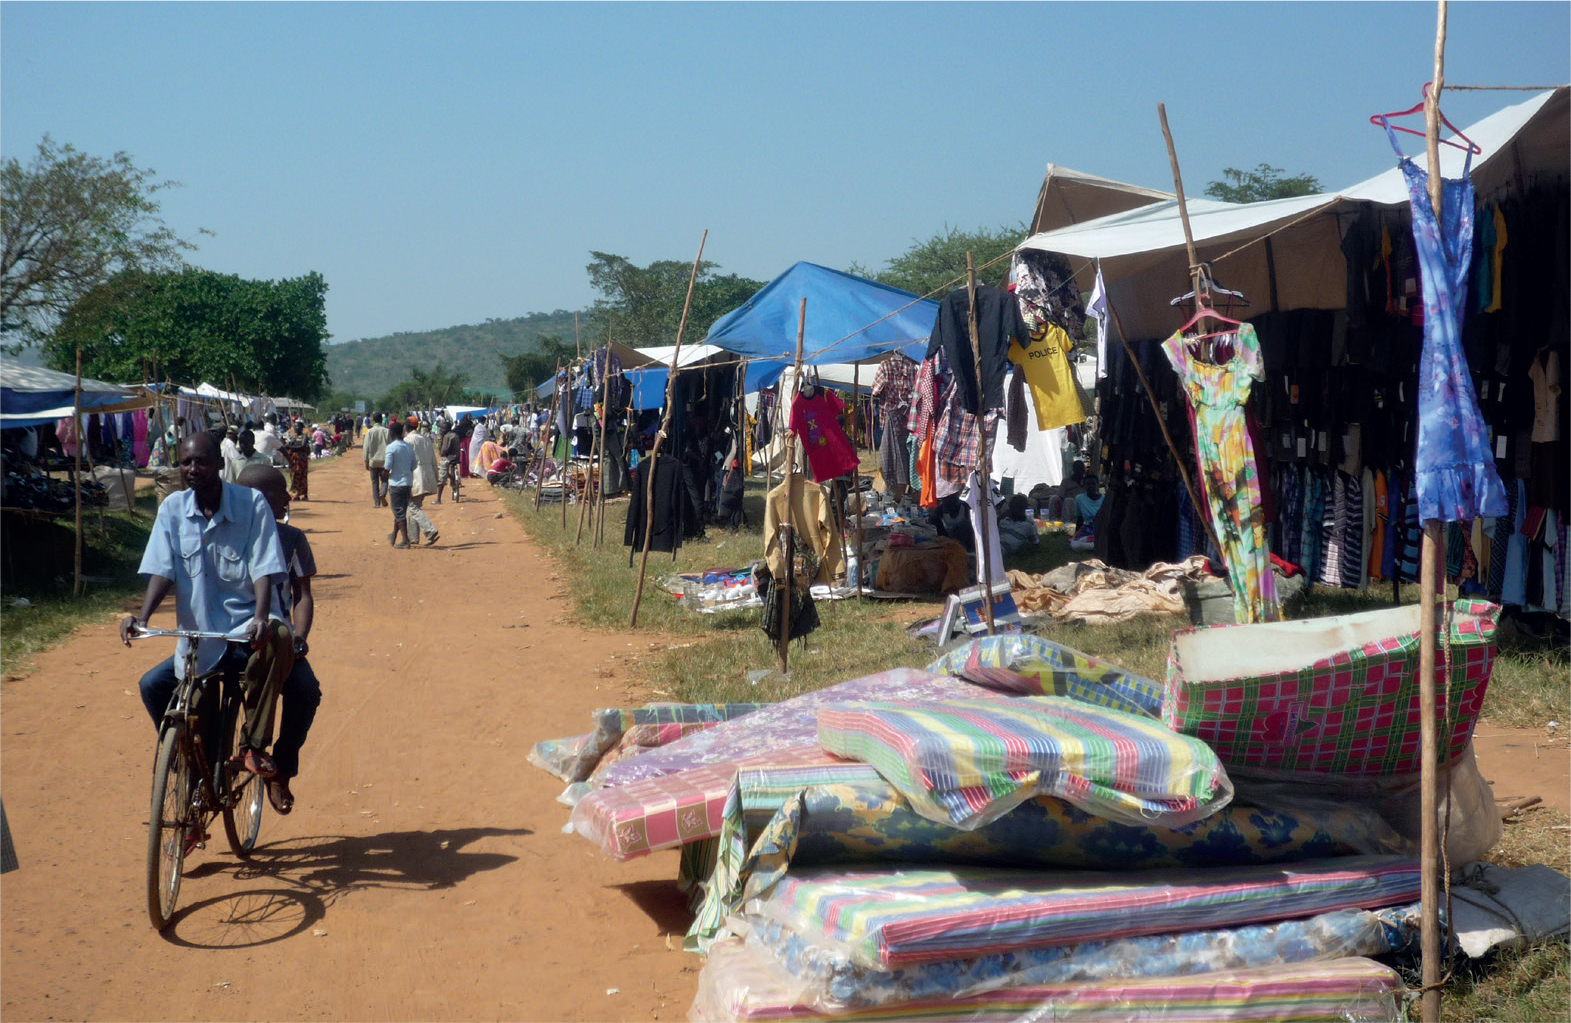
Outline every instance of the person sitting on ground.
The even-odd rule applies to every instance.
[[[385,451],[385,469],[388,479],[388,495],[393,515],[393,530],[388,537],[389,544],[398,549],[408,549],[411,545],[407,523],[409,503],[413,486],[416,456],[412,447],[404,441],[404,424],[396,419],[387,429],[390,439]]]
[[[1093,523],[1104,501],[1104,497],[1100,492],[1097,478],[1093,475],[1087,475],[1084,479],[1085,492],[1075,497],[1075,522],[1077,527],[1089,526]]]
[[[279,731],[270,753],[277,773],[266,782],[269,801],[280,815],[290,814],[295,801],[289,782],[299,774],[299,754],[309,732],[321,700],[321,686],[308,661],[308,639],[314,619],[314,599],[310,581],[317,571],[310,543],[302,530],[286,523],[290,498],[281,476],[272,469],[252,465],[242,472],[239,485],[260,491],[273,515],[287,571],[287,580],[274,583],[273,605],[290,625],[293,633],[294,664],[280,691]]]
[[[175,592],[178,629],[222,632],[233,640],[198,640],[196,670],[204,675],[220,669],[240,673],[245,719],[235,760],[260,778],[272,778],[277,769],[267,750],[271,742],[274,706],[283,682],[293,668],[292,633],[273,603],[273,583],[288,577],[273,515],[261,493],[222,481],[217,437],[204,431],[187,438],[178,447],[179,468],[188,489],[172,494],[160,507],[138,571],[149,579],[139,614],[124,618],[119,634],[128,647],[133,633],[144,628],[170,590]],[[184,673],[189,640],[181,638],[173,655],[143,675],[139,688],[146,711],[157,729]],[[207,837],[193,834],[186,837],[193,849]],[[208,713],[203,716],[216,729],[218,714]],[[200,741],[211,743],[217,734],[209,729]],[[280,484],[284,482],[272,468],[265,468]]]

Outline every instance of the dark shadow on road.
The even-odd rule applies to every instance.
[[[165,940],[181,947],[207,949],[237,949],[255,947],[281,941],[300,933],[325,916],[324,902],[312,892],[283,888],[274,888],[230,893],[194,904],[178,911],[161,935]]]
[[[685,935],[693,921],[694,915],[688,903],[688,896],[679,889],[676,880],[647,880],[607,886],[620,891],[626,896],[659,927],[662,935]]]

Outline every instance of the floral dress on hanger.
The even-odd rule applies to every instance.
[[[1220,366],[1204,362],[1190,355],[1184,337],[1177,332],[1162,345],[1193,407],[1198,458],[1203,472],[1203,489],[1219,537],[1234,596],[1236,622],[1241,624],[1280,620],[1281,613],[1272,574],[1261,491],[1255,457],[1245,419],[1245,407],[1253,381],[1265,377],[1255,329],[1246,322],[1235,333],[1215,336],[1216,346],[1231,343],[1232,356]]]

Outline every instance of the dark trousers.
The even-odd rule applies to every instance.
[[[300,749],[303,745],[311,727],[321,699],[321,688],[318,680],[306,659],[298,658],[282,687],[279,732],[272,748],[272,756],[281,778],[293,778],[298,774]]]
[[[243,686],[244,723],[239,741],[242,745],[265,751],[271,743],[275,709],[279,694],[293,673],[292,636],[287,626],[275,619],[269,626],[267,642],[257,652],[248,651],[244,645],[232,643],[228,645],[215,670],[240,679]],[[179,683],[175,671],[175,657],[170,657],[147,672],[140,681],[140,692],[145,707],[156,728],[160,727],[171,698]],[[219,725],[217,713],[202,713],[202,720],[214,729]],[[203,741],[208,743],[217,732],[204,727]]]
[[[388,491],[388,476],[385,469],[373,467],[368,470],[370,475],[373,500],[373,507],[383,507]]]

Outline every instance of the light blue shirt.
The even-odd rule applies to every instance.
[[[261,492],[225,482],[219,507],[210,521],[199,510],[196,492],[188,489],[169,496],[160,508],[138,571],[143,575],[160,575],[174,582],[178,629],[220,631],[242,639],[240,632],[255,613],[254,579],[288,573],[273,517]],[[223,640],[199,640],[197,670],[205,673],[216,665],[226,648]],[[177,677],[183,677],[187,639],[178,641],[175,663]],[[274,607],[272,617],[282,619],[281,609]]]
[[[417,457],[412,447],[402,439],[391,441],[386,448],[384,466],[389,475],[388,486],[413,486],[413,476],[417,462]]]

